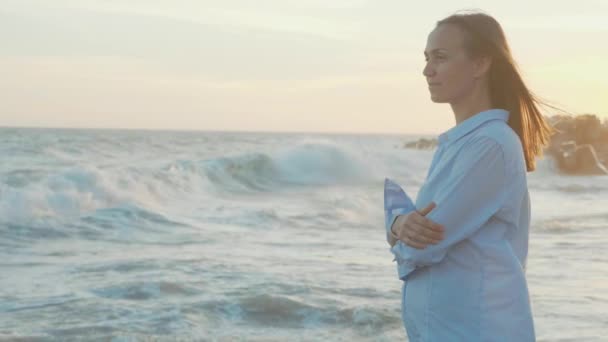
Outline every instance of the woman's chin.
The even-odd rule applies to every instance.
[[[448,100],[442,97],[437,94],[435,94],[431,93],[431,101],[435,103],[447,103],[448,101]]]

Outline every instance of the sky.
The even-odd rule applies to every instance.
[[[449,105],[431,103],[423,73],[425,40],[437,21],[462,9],[480,9],[495,17],[502,25],[527,84],[538,95],[574,114],[591,113],[608,120],[608,19],[608,0],[580,0],[575,2],[505,0],[415,2],[399,0],[180,0],[3,0],[0,10],[0,126],[209,130],[218,131],[271,131],[438,134],[456,124]]]

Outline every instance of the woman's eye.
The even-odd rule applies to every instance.
[[[425,62],[427,62],[431,59],[435,60],[442,61],[446,60],[446,57],[445,56],[441,56],[437,55],[439,56],[432,56],[431,58],[427,57],[425,57]]]

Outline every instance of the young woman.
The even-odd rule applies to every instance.
[[[424,71],[433,103],[450,103],[457,124],[439,136],[439,144],[434,156],[425,182],[419,191],[415,205],[419,210],[392,216],[389,221],[391,251],[395,254],[400,278],[404,281],[402,291],[402,318],[410,341],[440,342],[511,341],[523,342],[536,340],[525,274],[530,220],[530,202],[525,173],[535,170],[535,159],[549,140],[552,130],[539,111],[539,104],[544,104],[534,96],[522,81],[500,24],[491,16],[481,13],[453,14],[440,21],[429,35],[424,53],[427,62]]]

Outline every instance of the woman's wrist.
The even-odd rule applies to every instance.
[[[397,215],[394,220],[389,230],[390,241],[389,242],[391,246],[391,247],[399,240],[399,236],[397,235],[393,229],[395,226],[395,222],[396,222],[399,215]]]

